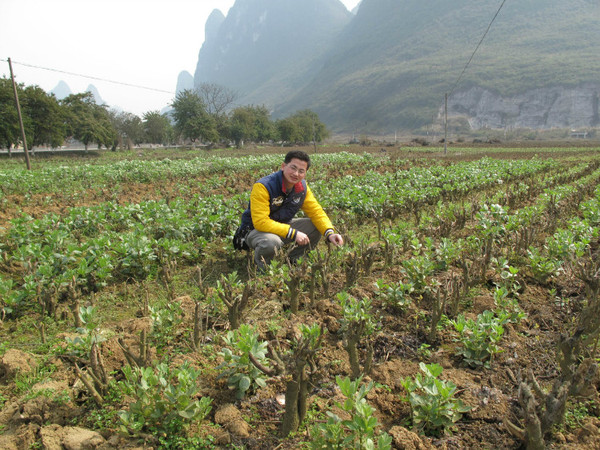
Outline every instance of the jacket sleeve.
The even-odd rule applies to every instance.
[[[308,216],[321,234],[327,237],[335,232],[331,221],[323,209],[314,196],[307,184],[307,193],[301,210]]]
[[[283,238],[295,239],[295,234],[296,230],[292,229],[289,224],[281,223],[273,220],[269,217],[270,211],[270,199],[269,192],[263,184],[259,183],[255,183],[251,191],[250,198],[250,208],[253,225],[256,230],[275,234]]]

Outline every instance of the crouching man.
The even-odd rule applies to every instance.
[[[286,154],[280,170],[262,178],[255,183],[251,191],[249,205],[242,215],[241,224],[234,237],[234,246],[239,249],[251,247],[254,251],[254,260],[259,270],[264,270],[278,251],[284,244],[295,243],[296,247],[288,254],[292,263],[317,245],[322,235],[336,246],[344,245],[343,237],[336,232],[330,220],[306,183],[305,178],[311,163],[309,155],[302,151],[291,151]],[[294,218],[300,209],[308,216],[304,218]]]

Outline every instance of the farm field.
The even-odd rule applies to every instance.
[[[485,148],[437,148],[333,146],[306,149],[313,162],[306,181],[347,242],[343,248],[330,248],[323,242],[299,264],[290,266],[282,253],[265,275],[254,272],[250,255],[235,251],[230,243],[254,181],[280,167],[286,149],[270,147],[247,150],[147,151],[34,158],[30,173],[16,160],[0,159],[0,448],[219,448],[278,449],[306,448],[507,449],[530,448],[592,449],[600,447],[600,405],[597,343],[600,336],[600,149],[591,147]]]

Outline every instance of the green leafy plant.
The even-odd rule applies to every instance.
[[[433,274],[435,270],[435,258],[428,254],[426,255],[421,255],[415,256],[402,262],[403,269],[406,273],[410,283],[416,294],[423,294],[427,287],[427,278]]]
[[[368,384],[362,384],[362,376],[353,381],[347,377],[343,378],[336,376],[336,382],[342,393],[346,398],[344,403],[336,403],[335,405],[349,415],[349,419],[344,420],[331,411],[326,412],[329,417],[326,423],[315,426],[311,431],[311,441],[308,446],[312,449],[391,449],[392,438],[386,433],[377,432],[378,422],[374,414],[374,409],[367,402],[366,397],[374,386],[372,381]]]
[[[19,293],[16,289],[16,284],[13,280],[9,279],[4,279],[0,276],[0,321],[3,321],[6,316],[11,314],[19,302]]]
[[[499,309],[497,314],[500,319],[500,324],[502,325],[506,322],[517,323],[527,316],[522,310],[516,298],[510,296],[510,293],[505,286],[497,286],[493,294],[494,300]]]
[[[445,432],[450,432],[457,421],[461,419],[463,413],[468,412],[471,408],[463,404],[461,400],[455,398],[457,386],[449,381],[440,380],[438,376],[443,372],[443,368],[437,364],[426,364],[421,362],[419,366],[423,374],[419,373],[412,379],[408,377],[400,381],[408,395],[403,399],[410,403],[412,411],[412,424],[419,433],[437,436]]]
[[[81,357],[88,356],[93,345],[103,342],[106,338],[105,334],[99,328],[101,322],[99,317],[97,308],[93,306],[79,307],[78,315],[81,326],[77,328],[78,336],[71,338],[67,337],[67,352]]]
[[[487,310],[477,316],[477,320],[467,319],[461,314],[457,319],[451,322],[454,326],[455,330],[459,332],[459,340],[463,346],[457,352],[463,356],[465,362],[472,367],[479,367],[484,366],[489,368],[493,355],[502,351],[497,344],[504,333],[504,329],[501,324],[502,320],[494,315],[494,312]]]
[[[183,319],[183,311],[180,304],[177,302],[161,300],[154,305],[148,307],[148,308],[152,322],[152,330],[151,335],[156,343],[163,346],[173,339],[173,335],[176,329],[177,330]]]
[[[515,267],[510,265],[507,259],[502,257],[494,259],[497,264],[497,269],[500,274],[501,281],[500,285],[504,287],[508,292],[510,296],[514,297],[518,297],[521,284],[518,278],[519,269]]]
[[[541,283],[546,283],[550,277],[557,275],[562,269],[562,261],[554,257],[543,255],[539,249],[534,247],[530,247],[527,252],[527,258],[532,274],[537,281]]]
[[[197,399],[199,387],[197,382],[201,371],[191,368],[187,362],[177,368],[170,368],[167,364],[161,363],[154,367],[134,368],[126,365],[123,369],[125,379],[119,383],[122,393],[133,400],[127,411],[120,411],[119,416],[122,430],[128,433],[137,434],[143,432],[148,432],[161,434],[178,433],[193,422],[203,420],[210,411],[212,399],[208,397]]]
[[[376,284],[378,291],[378,295],[388,307],[396,310],[403,311],[410,305],[412,301],[410,295],[414,291],[412,283],[408,282],[388,283],[382,280],[377,280]]]
[[[227,381],[229,388],[236,391],[236,398],[240,399],[244,397],[248,391],[251,391],[258,387],[266,387],[264,372],[258,369],[254,363],[250,360],[250,352],[261,365],[268,367],[268,360],[266,356],[267,350],[267,342],[258,340],[258,334],[249,324],[243,324],[237,330],[229,331],[224,339],[225,343],[228,347],[222,349],[220,354],[224,359],[223,363],[216,368],[222,371],[217,378],[227,377]]]

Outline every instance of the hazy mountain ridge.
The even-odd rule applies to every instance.
[[[177,94],[185,90],[190,90],[194,88],[194,79],[192,75],[187,71],[183,71],[179,73],[176,86],[176,92]]]
[[[66,82],[62,80],[60,80],[55,88],[54,88],[49,92],[55,95],[58,100],[62,100],[72,94],[73,94],[72,90]],[[103,105],[107,103],[102,99],[102,98],[98,90],[95,85],[89,84],[85,91],[91,93],[95,103],[99,105]]]
[[[311,70],[323,54],[328,51],[334,38],[352,18],[352,14],[337,0],[304,0],[300,2],[293,0],[237,0],[220,27],[216,35],[208,36],[200,50],[194,79],[196,85],[205,82],[213,82],[227,86],[239,92],[246,103],[271,104],[289,96],[310,79]]]
[[[57,85],[57,86],[53,88],[50,92],[50,93],[55,95],[58,100],[61,100],[72,94],[72,92],[70,88],[66,82],[62,80],[60,80]]]
[[[600,4],[591,0],[524,0],[506,3],[460,81],[459,76],[499,6],[475,0],[429,0],[364,0],[354,17],[336,0],[305,3],[317,8],[310,23],[310,9],[290,0],[237,0],[213,40],[205,42],[200,52],[195,78],[196,85],[204,81],[218,82],[238,90],[242,103],[267,104],[278,118],[305,108],[314,109],[334,131],[387,131],[399,128],[417,129],[436,121],[446,93],[450,93],[450,114],[466,116],[472,125],[505,127],[526,124],[534,128],[557,126],[593,126],[598,124],[598,94],[600,90]],[[590,101],[568,101],[569,96],[591,95]],[[335,13],[340,6],[347,15],[341,21]],[[492,98],[496,100],[474,103],[474,98]],[[313,17],[319,17],[323,25],[317,26]],[[507,110],[497,107],[503,104],[510,105]],[[553,98],[561,100],[553,104],[548,101]],[[330,34],[319,34],[324,27]],[[515,104],[520,105],[516,116]],[[212,48],[211,59],[206,56]],[[309,45],[310,51],[301,51]]]

